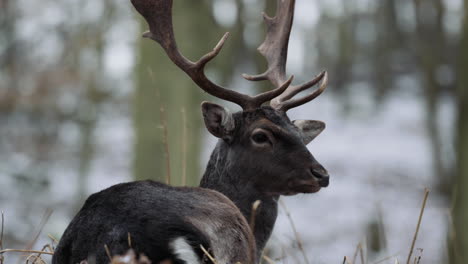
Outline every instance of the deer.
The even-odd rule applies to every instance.
[[[108,261],[103,245],[107,246],[112,254],[121,254],[130,247],[127,238],[131,234],[132,245],[137,253],[147,255],[154,264],[168,260],[173,263],[210,263],[207,259],[205,249],[220,263],[259,263],[262,252],[271,234],[277,218],[279,197],[303,193],[315,193],[329,185],[329,175],[326,169],[315,159],[306,146],[325,129],[325,122],[313,120],[290,120],[287,114],[288,110],[314,100],[325,90],[328,82],[327,71],[322,72],[305,83],[293,85],[293,75],[286,77],[287,50],[294,14],[295,0],[278,0],[276,14],[273,18],[263,13],[267,31],[265,39],[258,49],[267,61],[268,67],[264,73],[256,75],[243,74],[244,78],[251,81],[268,81],[274,86],[271,90],[252,96],[235,91],[213,83],[204,73],[205,65],[218,55],[230,33],[225,33],[214,49],[194,62],[184,57],[177,47],[172,22],[172,0],[131,0],[132,4],[147,22],[150,30],[142,35],[157,42],[175,65],[188,75],[199,88],[217,98],[239,105],[243,110],[232,113],[223,106],[209,102],[202,102],[201,107],[205,127],[212,135],[218,138],[198,187],[175,187],[152,181],[139,181],[119,184],[90,196],[64,232],[53,257],[53,263],[76,263],[93,255],[99,264]],[[297,98],[298,94],[319,84],[319,88]],[[252,210],[252,204],[260,204],[257,210]]]

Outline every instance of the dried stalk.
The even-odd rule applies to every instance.
[[[344,256],[342,264],[350,264],[349,260],[348,260],[347,256]]]
[[[12,252],[29,253],[37,253],[49,255],[53,255],[55,253],[51,252],[35,250],[30,250],[12,249],[2,249],[4,250],[0,250],[0,254],[9,253],[7,252]]]
[[[128,232],[127,235],[128,244],[129,248],[132,248],[132,242],[130,232]]]
[[[186,112],[184,107],[183,106],[181,110],[182,118],[182,186],[186,186],[187,178],[186,174],[187,164],[187,129]]]
[[[27,244],[26,249],[29,250],[33,248],[43,229],[43,228],[48,221],[53,211],[52,209],[48,208],[44,213],[44,214],[39,225],[38,230],[36,234],[31,241]]]
[[[362,247],[362,246],[361,242],[359,242],[354,253],[352,261],[353,264],[356,263],[356,260],[359,252]]]
[[[268,256],[264,255],[265,256],[262,256],[265,261],[269,264],[275,264],[275,262],[270,258]]]
[[[165,153],[166,163],[166,184],[171,184],[171,178],[170,159],[170,155],[168,137],[167,120],[165,112],[165,108],[162,104],[160,107],[160,115],[161,123],[163,131],[163,142],[165,149],[164,148]]]
[[[156,90],[156,96],[160,106],[160,118],[161,126],[163,130],[163,140],[166,164],[166,184],[170,184],[171,182],[170,160],[170,157],[167,130],[167,119],[165,113],[165,109],[162,103],[161,95],[158,87]],[[156,83],[155,80],[154,74],[151,68],[148,68],[148,71],[153,83]]]
[[[213,264],[218,264],[214,257],[202,246],[204,245],[200,245],[201,249],[204,253],[210,260]]]
[[[429,188],[425,188],[424,192],[424,196],[422,205],[419,216],[415,232],[410,249],[410,251],[407,260],[407,264],[410,264],[411,257],[413,252],[414,248],[417,238],[421,223],[425,208],[429,192]]]
[[[374,264],[378,264],[386,261],[393,258],[397,258],[395,257],[399,254],[397,253],[398,254],[394,254],[391,256],[386,257],[379,260],[373,263]]]
[[[250,220],[250,226],[252,233],[254,232],[255,224],[256,215],[258,207],[260,206],[261,202],[260,200],[256,200],[252,205],[251,215]]]
[[[0,240],[0,250],[4,249],[3,248],[3,242],[4,226],[4,213],[5,212],[1,211],[1,225]]]
[[[305,263],[308,264],[310,263],[303,247],[303,245],[302,240],[301,240],[294,223],[293,221],[290,213],[286,206],[282,200],[279,200],[279,202],[285,212],[288,219],[293,230],[294,235],[299,248],[303,256]]]
[[[110,262],[112,262],[112,256],[110,251],[107,245],[108,244],[104,244],[105,251],[108,257]]]

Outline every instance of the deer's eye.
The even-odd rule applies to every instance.
[[[261,128],[257,128],[252,132],[251,137],[251,141],[254,146],[263,148],[266,147],[272,146],[274,142],[274,138],[272,134],[267,130]]]
[[[267,143],[269,141],[268,137],[265,133],[261,132],[257,132],[259,133],[255,133],[252,137],[252,138],[255,142],[256,143],[260,144]]]

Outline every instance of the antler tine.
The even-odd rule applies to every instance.
[[[290,83],[291,84],[294,77],[294,75],[291,75],[289,79],[284,82],[281,86],[270,91],[265,92],[258,95],[252,98],[256,105],[260,105],[264,102],[266,102],[283,94],[288,87],[290,87]]]
[[[326,88],[328,84],[328,75],[326,71],[324,71],[312,80],[299,86],[292,86],[288,87],[287,91],[279,96],[273,99],[270,103],[273,108],[280,110],[285,112],[290,109],[301,105],[313,100],[321,94]],[[289,99],[298,93],[313,86],[321,80],[322,81],[318,89],[311,93],[303,97],[295,99]]]
[[[149,32],[144,33],[143,36],[150,38],[158,42],[165,51],[169,58],[182,70],[201,88],[206,92],[216,97],[238,104],[244,109],[251,109],[257,107],[254,102],[253,98],[247,95],[236,92],[215,84],[208,79],[204,73],[204,66],[215,57],[220,51],[229,34],[225,34],[213,50],[205,55],[197,61],[193,62],[183,56],[178,50],[174,36],[172,20],[172,8],[173,0],[130,0],[136,9],[146,20],[150,28]]]
[[[277,5],[277,13],[275,17],[271,18],[266,14],[262,12],[264,21],[267,27],[267,33],[264,42],[259,46],[258,50],[266,59],[268,64],[268,68],[264,73],[257,75],[242,74],[244,78],[252,81],[269,80],[274,86],[278,86],[285,81],[285,70],[287,58],[287,52],[289,40],[294,14],[295,0],[278,0]]]
[[[269,80],[275,87],[285,82],[285,72],[287,57],[288,44],[294,16],[295,0],[278,0],[277,5],[277,14],[272,18],[263,13],[264,20],[267,27],[267,32],[265,40],[258,48],[259,52],[266,58],[268,64],[268,68],[264,73],[257,75],[242,74],[244,78],[251,81]],[[270,105],[277,110],[286,111],[291,108],[301,105],[312,100],[322,93],[327,84],[327,72],[322,72],[313,79],[307,82],[297,86],[291,85],[282,93],[270,101]],[[319,83],[322,79],[322,83],[318,89],[312,93],[304,97],[295,100],[290,99],[300,92],[305,90]]]

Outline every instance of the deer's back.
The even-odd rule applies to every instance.
[[[113,255],[125,253],[129,248],[129,233],[132,248],[138,253],[144,253],[154,264],[166,259],[170,259],[175,263],[185,263],[181,259],[194,258],[202,261],[204,255],[201,249],[200,245],[210,250],[220,263],[230,263],[230,261],[239,261],[243,263],[252,263],[254,248],[253,238],[246,221],[237,208],[228,198],[218,192],[202,188],[174,187],[152,181],[139,181],[116,185],[90,196],[67,228],[56,250],[53,263],[77,263],[91,256],[96,257],[96,263],[107,263],[108,259],[104,248],[106,244]]]

